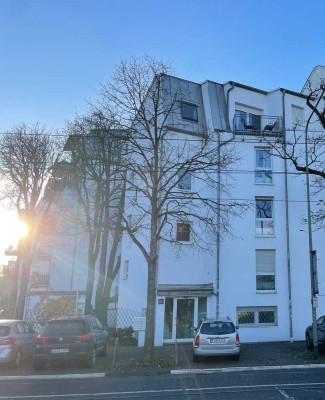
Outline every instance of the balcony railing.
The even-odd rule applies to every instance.
[[[283,121],[282,117],[276,116],[255,115],[250,113],[240,112],[237,111],[234,116],[233,123],[233,129],[236,134],[255,136],[273,137],[280,138],[283,134]]]
[[[48,287],[49,283],[49,274],[47,274],[33,273],[31,277],[31,287],[34,288],[44,287]]]

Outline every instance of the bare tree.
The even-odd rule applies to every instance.
[[[72,158],[77,165],[76,182],[76,193],[83,210],[84,219],[78,222],[83,225],[88,237],[88,269],[86,295],[85,312],[89,313],[95,308],[97,314],[105,325],[107,324],[107,310],[111,297],[111,287],[120,267],[118,252],[121,236],[121,223],[124,206],[124,196],[125,184],[123,170],[120,163],[123,133],[116,129],[113,122],[109,123],[98,114],[91,114],[78,118],[68,127],[71,134],[69,139],[72,144],[69,148],[72,152]],[[96,264],[99,264],[98,279],[95,287]]]
[[[38,124],[33,125],[21,124],[14,127],[10,133],[4,134],[0,137],[0,163],[1,185],[0,189],[2,200],[10,205],[15,207],[20,218],[26,222],[29,228],[29,235],[20,241],[20,251],[18,255],[22,264],[22,272],[19,284],[20,288],[18,298],[16,317],[22,318],[24,310],[25,297],[27,292],[29,275],[31,264],[31,244],[34,233],[37,228],[35,225],[35,209],[40,198],[52,166],[57,155],[57,149],[51,137],[51,133],[44,127]]]
[[[315,88],[312,87],[311,82],[307,82],[305,87],[309,92],[306,101],[307,105],[311,110],[307,121],[295,121],[292,132],[286,133],[282,141],[273,141],[266,137],[265,139],[272,149],[272,155],[288,160],[299,173],[305,174],[307,171],[313,178],[311,184],[314,195],[319,194],[325,187],[325,138],[324,134],[325,124],[325,109],[324,102],[325,86],[324,81],[321,81],[319,86]],[[325,207],[322,203],[318,211],[312,213],[313,222],[320,228],[324,228],[325,218]]]
[[[182,223],[184,227],[190,227],[191,238],[199,249],[210,250],[218,232],[229,232],[229,215],[234,214],[245,206],[229,201],[219,201],[217,194],[226,191],[227,185],[226,178],[228,169],[238,158],[231,144],[231,136],[224,140],[221,132],[215,132],[202,125],[201,130],[192,135],[185,133],[180,129],[180,112],[182,100],[188,100],[189,92],[181,86],[170,88],[169,66],[150,57],[121,62],[117,67],[111,81],[101,86],[99,103],[92,107],[106,116],[117,115],[119,125],[129,132],[127,153],[124,162],[127,167],[126,211],[123,218],[125,231],[142,253],[148,267],[145,351],[148,357],[152,357],[154,353],[155,313],[158,249],[159,242],[164,241],[170,243],[174,249],[181,249],[181,242],[176,240],[175,222]],[[194,176],[200,187],[200,191],[184,190],[183,185],[188,176]],[[222,169],[223,181],[218,179],[218,168]]]

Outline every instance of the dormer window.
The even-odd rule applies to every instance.
[[[198,121],[198,117],[197,106],[194,104],[183,102],[181,102],[181,110],[182,118],[185,119],[197,122]]]

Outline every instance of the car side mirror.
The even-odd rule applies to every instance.
[[[235,327],[237,331],[239,328],[239,326],[237,325]]]

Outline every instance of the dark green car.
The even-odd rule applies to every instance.
[[[37,336],[33,364],[34,369],[37,370],[44,368],[47,362],[65,360],[63,361],[73,360],[80,361],[87,367],[94,368],[97,355],[105,356],[108,348],[108,332],[102,326],[99,320],[95,316],[89,315],[87,316],[73,316],[56,318],[48,322],[42,335]]]

